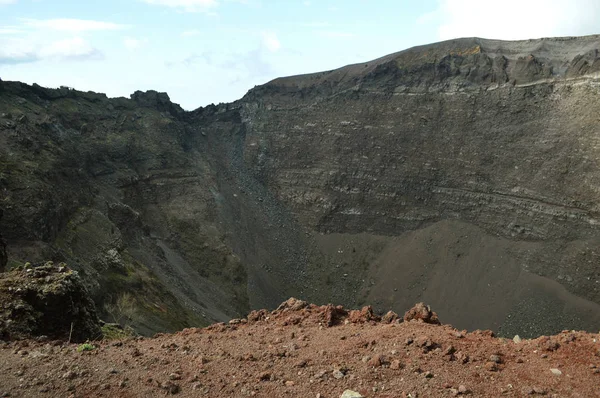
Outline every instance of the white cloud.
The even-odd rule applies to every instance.
[[[98,58],[102,58],[102,53],[81,37],[74,37],[66,39],[46,42],[37,42],[28,38],[16,38],[3,41],[0,45],[0,65],[5,64],[18,64],[35,62],[48,59],[59,60],[81,60]]]
[[[181,33],[181,36],[184,37],[192,37],[201,35],[201,31],[196,29],[191,29],[193,30],[188,30]]]
[[[438,31],[440,39],[449,39],[461,37],[479,37],[510,40],[535,38],[555,36],[572,36],[598,33],[598,26],[600,26],[600,3],[596,0],[504,0],[501,6],[496,6],[480,0],[438,0],[438,9],[432,14],[427,14],[420,18],[420,23],[428,23],[435,19],[440,22]]]
[[[274,52],[278,51],[281,47],[281,44],[277,36],[274,32],[273,32],[266,31],[262,32],[262,38],[263,46],[267,48],[269,51]]]
[[[300,23],[299,26],[309,28],[325,28],[331,26],[331,24],[327,22],[309,22],[305,23]]]
[[[354,38],[356,35],[352,33],[348,32],[334,31],[323,31],[319,33],[321,34],[320,35],[327,38]]]
[[[0,35],[11,35],[23,33],[24,32],[20,29],[16,27],[1,27],[0,30]]]
[[[140,48],[148,41],[145,39],[138,39],[131,37],[125,37],[123,41],[124,46],[129,50],[135,50]]]
[[[150,4],[160,5],[175,8],[179,8],[189,12],[205,12],[212,8],[217,6],[218,4],[217,0],[141,0],[144,2]]]
[[[59,31],[74,32],[97,31],[117,30],[127,28],[127,26],[108,22],[78,19],[69,19],[66,18],[62,19],[49,19],[45,20],[29,19],[24,19],[23,22],[26,27],[41,29],[46,29]]]
[[[38,54],[40,58],[84,58],[100,54],[94,47],[92,47],[90,43],[80,37],[73,37],[75,38],[66,39],[53,42],[48,45],[41,48]]]

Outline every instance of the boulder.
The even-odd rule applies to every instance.
[[[94,303],[89,296],[77,273],[69,268],[64,264],[56,265],[50,262],[34,267],[28,264],[11,271],[0,274],[0,340],[16,340],[33,338],[44,336],[51,339],[81,342],[88,340],[96,340],[102,338],[101,328]]]
[[[380,319],[374,312],[372,306],[366,306],[359,310],[353,310],[349,312],[348,320],[353,323],[365,323],[371,321],[379,321]]]
[[[348,312],[341,306],[334,306],[331,304],[327,304],[329,305],[323,307],[324,309],[323,311],[324,323],[327,327],[331,327],[336,325],[340,323],[344,318],[348,316]]]
[[[404,316],[404,321],[409,322],[407,321],[415,320],[421,322],[433,324],[440,324],[437,314],[431,310],[431,308],[423,303],[417,303],[414,307],[407,311]]]
[[[280,311],[287,311],[285,310],[293,311],[297,311],[302,309],[308,306],[308,302],[300,300],[292,297],[278,306],[277,310]]]
[[[388,324],[393,323],[398,321],[399,317],[394,311],[388,311],[381,319],[382,322]]]

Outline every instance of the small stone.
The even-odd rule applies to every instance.
[[[543,340],[542,344],[542,348],[547,351],[556,351],[559,347],[560,349],[560,344],[552,338],[547,338]]]
[[[495,363],[497,364],[501,363],[501,357],[498,355],[494,355],[496,354],[492,355],[491,355],[489,359],[490,361]]]
[[[433,341],[427,336],[421,336],[416,340],[416,344],[420,347],[426,348],[427,349],[431,349],[434,345]]]
[[[76,378],[77,376],[77,374],[76,373],[72,371],[69,371],[64,374],[63,374],[62,378],[68,380],[72,380]]]
[[[181,390],[180,386],[170,381],[165,383],[164,383],[160,386],[169,393],[173,395],[178,394]]]
[[[323,379],[327,373],[327,372],[323,370],[316,373],[314,377],[317,379]]]
[[[403,366],[400,360],[394,360],[391,362],[390,369],[394,370],[398,370],[403,368]]]
[[[335,379],[340,379],[344,378],[344,372],[343,374],[340,370],[336,370],[332,372],[334,373],[332,374]]]
[[[466,386],[462,385],[461,384],[458,388],[458,393],[461,394],[467,394],[469,391]]]
[[[535,392],[533,388],[528,386],[526,386],[522,388],[521,391],[523,395],[530,395],[535,394]]]
[[[291,387],[295,385],[295,382],[290,380],[287,380],[285,383],[286,386]]]
[[[458,362],[462,364],[464,364],[468,363],[470,359],[468,355],[467,354],[460,351],[458,351],[455,355],[455,357]]]
[[[386,363],[388,363],[387,362],[386,358],[382,355],[375,355],[374,357],[370,359],[367,363],[370,367],[379,367]]]
[[[513,338],[513,342],[516,344],[518,344],[522,342],[522,340],[519,335],[515,335]]]
[[[544,388],[535,386],[537,387],[533,387],[533,392],[536,394],[542,395],[546,395],[547,393],[547,392]]]
[[[558,369],[554,368],[551,368],[550,370],[554,375],[558,376],[562,375],[562,371]]]
[[[486,370],[491,371],[489,372],[494,372],[498,370],[498,367],[496,363],[491,361],[487,361],[484,366]]]
[[[351,390],[345,390],[340,397],[341,398],[364,398],[361,394],[355,391]]]

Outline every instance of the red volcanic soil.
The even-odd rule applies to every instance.
[[[291,298],[277,310],[253,312],[245,319],[201,329],[187,329],[177,334],[94,343],[95,349],[79,352],[74,344],[22,341],[1,344],[0,352],[0,396],[23,397],[152,397],[165,395],[219,397],[341,397],[345,390],[352,390],[365,397],[438,397],[461,396],[486,397],[514,397],[544,395],[552,397],[600,397],[600,335],[567,331],[557,335],[518,342],[493,336],[489,331],[466,332],[436,323],[437,317],[422,305],[408,312],[403,321],[391,313],[380,319],[367,307],[359,311],[346,311],[342,307],[309,305]]]

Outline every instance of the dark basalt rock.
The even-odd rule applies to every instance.
[[[3,237],[0,228],[0,272],[3,272],[6,268],[8,261],[7,246],[6,242]],[[2,219],[3,215],[3,211],[1,208],[0,210],[0,222]]]
[[[182,108],[177,104],[172,103],[167,93],[154,91],[153,89],[145,92],[139,91],[134,92],[131,96],[131,99],[136,102],[139,106],[151,108],[163,112],[167,112],[175,117],[181,116],[184,112]]]
[[[28,266],[0,274],[0,338],[4,340],[18,340],[45,336],[50,339],[69,340],[76,342],[83,342],[87,340],[97,340],[102,338],[102,333],[95,306],[78,275],[64,264],[55,265],[50,262],[36,267]]]

